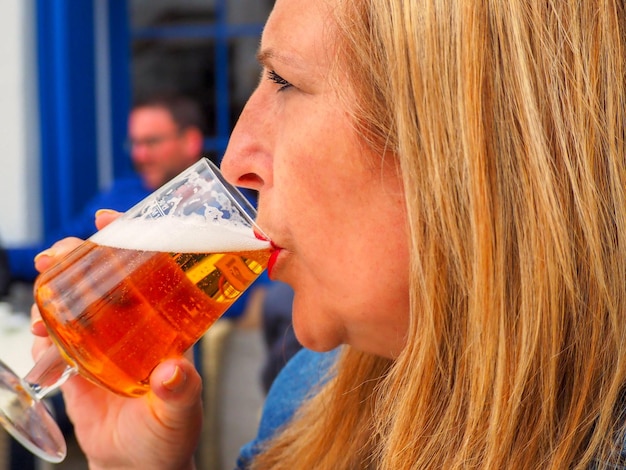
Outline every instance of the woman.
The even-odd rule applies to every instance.
[[[308,389],[296,382],[285,384],[303,392],[288,397],[297,414],[285,417],[285,425],[265,430],[242,464],[257,468],[381,468],[614,468],[620,465],[626,422],[623,394],[626,381],[626,161],[625,156],[626,90],[626,14],[623,2],[510,0],[506,2],[373,0],[278,0],[264,32],[259,57],[264,69],[262,79],[239,120],[221,168],[231,182],[260,191],[258,222],[278,246],[269,276],[289,283],[295,290],[293,316],[296,335],[306,348],[324,353],[345,344],[337,356],[302,351],[296,359],[309,364]],[[199,379],[187,361],[162,363],[151,376],[152,391],[145,399],[127,400],[112,396],[76,378],[63,390],[78,436],[93,468],[192,468],[191,454],[198,437]],[[66,239],[47,255],[62,253],[75,242]],[[37,266],[43,270],[54,256],[39,256]],[[101,227],[113,216],[104,212],[96,222]]]

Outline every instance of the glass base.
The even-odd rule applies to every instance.
[[[66,443],[62,433],[57,424],[44,403],[35,396],[28,385],[15,374],[10,368],[0,361],[0,424],[19,442],[31,452],[42,459],[52,463],[60,463],[65,457],[67,452]]]

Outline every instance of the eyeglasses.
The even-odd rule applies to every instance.
[[[124,144],[125,151],[130,151],[136,148],[141,147],[145,147],[148,149],[152,149],[157,147],[167,140],[175,139],[180,137],[181,133],[182,132],[178,131],[177,132],[169,134],[151,136],[139,139],[127,139]]]

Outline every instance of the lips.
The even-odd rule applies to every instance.
[[[272,276],[272,272],[277,259],[279,256],[282,250],[279,246],[270,241],[272,248],[272,253],[271,251],[270,257],[268,261],[268,274],[271,280]]]
[[[271,253],[268,262],[268,266],[267,268],[269,277],[272,278],[272,272],[277,259],[283,249],[277,245],[264,234],[259,230],[255,229],[254,232],[255,237],[260,240],[269,242],[271,246]]]
[[[266,241],[270,241],[268,237],[263,234],[260,230],[255,228],[253,231],[255,238],[257,238],[259,240]]]

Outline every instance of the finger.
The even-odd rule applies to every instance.
[[[48,336],[47,329],[42,319],[38,308],[35,303],[31,308],[31,333],[35,336],[31,348],[31,355],[35,361],[39,358],[44,351],[48,349],[52,343]]]
[[[121,213],[113,210],[107,209],[101,209],[96,212],[95,217],[95,221],[96,227],[100,230],[113,221],[119,217]]]
[[[36,338],[33,342],[31,348],[31,356],[35,362],[41,357],[41,355],[51,347],[53,347],[52,341],[47,338]]]
[[[47,336],[47,330],[45,325],[43,321],[39,310],[36,304],[33,304],[31,308],[31,333],[37,336]]]
[[[82,240],[74,237],[69,237],[58,241],[49,248],[36,255],[35,260],[34,258],[35,267],[39,272],[43,272],[49,268],[59,259],[82,243]]]
[[[202,383],[200,376],[194,366],[185,358],[166,360],[154,370],[150,378],[151,390],[160,402],[155,404],[155,410],[160,422],[171,429],[189,429],[199,430],[201,425],[202,407],[201,397]]]

